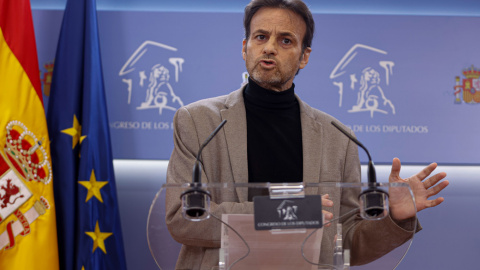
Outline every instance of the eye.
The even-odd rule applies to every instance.
[[[285,37],[282,41],[282,43],[288,45],[292,43],[292,41],[290,39],[286,38]]]
[[[267,39],[266,38],[266,36],[264,35],[258,35],[257,34],[256,39],[261,40]]]

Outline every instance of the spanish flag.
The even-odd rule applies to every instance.
[[[48,132],[43,104],[34,32],[30,4],[28,0],[0,0],[0,159],[0,269],[58,269],[58,255],[52,172]]]

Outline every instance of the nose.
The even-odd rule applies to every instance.
[[[277,44],[275,40],[276,39],[271,38],[266,42],[263,50],[263,54],[272,55],[277,55]]]

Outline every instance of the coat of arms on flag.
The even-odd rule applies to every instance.
[[[472,65],[470,69],[466,69],[462,72],[465,77],[460,83],[460,78],[458,75],[456,78],[456,84],[454,87],[455,103],[458,104],[463,103],[461,102],[472,104],[476,104],[480,103],[480,70],[476,68]]]
[[[16,237],[20,236],[27,236],[31,230],[31,224],[40,216],[44,214],[50,207],[47,199],[32,192],[29,185],[47,185],[51,180],[51,167],[46,152],[39,141],[33,133],[26,128],[24,124],[18,121],[10,121],[6,127],[6,142],[3,151],[0,150],[0,224],[6,222],[5,231],[0,231],[0,250],[13,248],[16,242]],[[9,219],[12,214],[17,218],[15,222],[15,218]]]

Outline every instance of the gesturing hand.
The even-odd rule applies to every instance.
[[[445,200],[441,197],[431,200],[429,198],[441,192],[449,184],[448,180],[440,181],[446,177],[446,172],[441,172],[429,177],[432,172],[437,168],[437,163],[432,163],[416,174],[410,177],[403,179],[400,176],[401,164],[399,158],[393,158],[391,173],[389,177],[389,183],[408,183],[414,195],[417,212],[427,208],[434,207],[440,204]],[[415,212],[408,205],[407,199],[403,196],[398,196],[398,194],[391,194],[390,199],[390,207],[392,218],[399,220],[403,220],[415,216]]]

